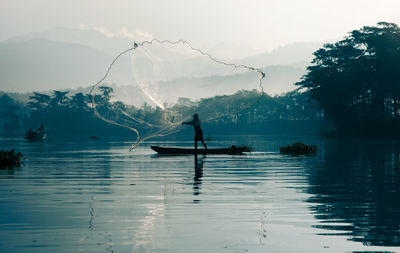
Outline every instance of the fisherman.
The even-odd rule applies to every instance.
[[[32,128],[28,128],[30,129],[28,130],[26,135],[26,139],[32,139],[34,135],[34,130],[33,132]]]
[[[193,116],[193,120],[191,121],[186,122],[182,122],[182,125],[192,125],[194,128],[195,133],[194,142],[195,150],[197,150],[197,141],[201,141],[201,142],[206,150],[207,148],[207,147],[204,141],[202,129],[201,131],[201,122],[198,114],[194,114]]]
[[[40,135],[44,134],[44,126],[42,123],[39,128],[36,130],[37,134],[41,134]]]

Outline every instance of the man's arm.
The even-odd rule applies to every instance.
[[[194,120],[186,122],[182,122],[182,125],[194,125]]]

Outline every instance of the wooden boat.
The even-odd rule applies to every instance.
[[[34,141],[44,141],[47,137],[46,133],[39,133],[35,131],[31,131],[33,132],[28,132],[25,137],[27,140]]]
[[[41,127],[36,130],[37,131],[30,129],[28,130],[25,136],[26,139],[30,141],[44,141],[47,137],[46,132],[45,134],[44,128],[42,125]]]
[[[249,150],[249,148],[245,146],[238,147],[234,146],[229,147],[229,148],[199,149],[195,150],[194,148],[181,148],[169,147],[151,146],[151,148],[159,154],[172,155],[177,155],[198,154],[222,154],[237,155],[244,154],[242,153]]]

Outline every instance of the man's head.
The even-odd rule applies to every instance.
[[[199,115],[198,114],[194,114],[193,117],[195,119],[199,119]]]

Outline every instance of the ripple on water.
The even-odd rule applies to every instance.
[[[399,238],[400,214],[399,194],[400,190],[399,156],[396,144],[389,147],[384,143],[373,147],[360,143],[355,143],[352,150],[344,150],[341,141],[323,141],[310,137],[304,137],[304,142],[315,143],[322,149],[317,156],[307,157],[282,156],[277,152],[279,145],[290,143],[289,139],[266,137],[244,137],[249,142],[254,141],[257,151],[241,156],[198,156],[196,161],[193,156],[156,156],[149,148],[150,142],[131,152],[127,152],[128,143],[81,142],[29,144],[21,140],[0,139],[3,146],[13,145],[24,153],[27,158],[24,166],[10,171],[0,171],[0,252],[148,252],[155,251],[178,252],[266,252],[334,252],[379,250],[395,251],[400,244]]]

